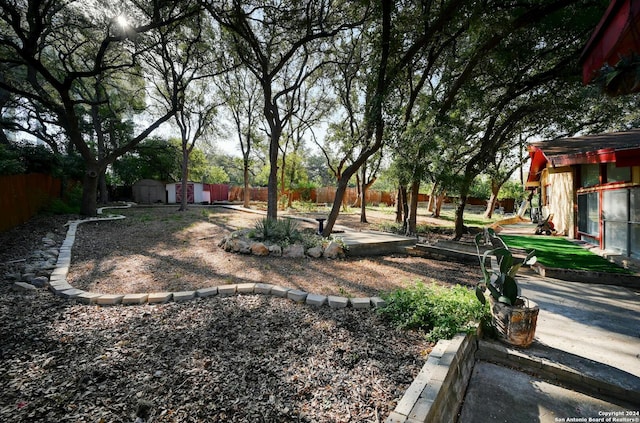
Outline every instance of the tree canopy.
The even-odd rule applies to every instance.
[[[262,175],[268,187],[268,217],[277,217],[278,199],[291,185],[333,180],[338,190],[324,232],[329,235],[338,215],[346,188],[356,180],[362,195],[386,166],[400,188],[415,193],[406,220],[411,233],[420,184],[429,183],[437,192],[456,191],[460,196],[456,230],[460,235],[466,197],[478,175],[487,174],[499,182],[523,158],[512,156],[529,140],[600,131],[636,123],[633,98],[608,99],[580,85],[577,61],[583,46],[606,7],[607,0],[529,0],[513,3],[489,0],[323,2],[214,0],[171,2],[120,0],[108,3],[59,0],[0,2],[0,147],[15,144],[13,133],[43,142],[55,155],[80,155],[83,163],[83,214],[95,214],[98,186],[107,173],[129,184],[138,175],[175,180],[175,145],[154,137],[161,128],[180,141],[183,179],[242,181],[246,189]],[[220,154],[211,162],[210,147],[201,144],[203,140],[235,143],[243,156],[237,160]],[[7,168],[21,169],[5,151]]]

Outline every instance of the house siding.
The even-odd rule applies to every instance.
[[[574,177],[573,170],[569,167],[563,167],[561,168],[548,168],[544,170],[541,179],[543,191],[542,196],[547,200],[543,207],[543,216],[553,215],[552,221],[558,233],[573,238],[575,232],[574,205]]]

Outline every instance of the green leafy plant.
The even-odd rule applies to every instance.
[[[488,290],[491,296],[497,301],[509,305],[516,305],[518,301],[518,286],[515,276],[523,264],[531,265],[536,262],[535,249],[529,252],[524,260],[516,260],[503,241],[497,236],[493,230],[489,229],[487,233],[493,245],[498,245],[497,248],[487,250],[481,255],[480,248],[485,235],[484,233],[480,233],[475,236],[475,244],[480,263],[483,279],[476,287],[476,295],[479,301],[483,304],[486,302],[485,291]],[[494,263],[487,266],[487,261],[495,260]]]
[[[82,198],[82,186],[77,185],[68,190],[64,198],[64,199],[57,198],[53,199],[45,211],[52,214],[79,214]]]
[[[303,240],[302,236],[298,228],[298,223],[292,219],[274,219],[264,218],[256,222],[254,230],[250,233],[254,238],[272,242],[283,247]]]
[[[488,306],[478,303],[471,289],[458,285],[451,287],[444,287],[433,284],[428,286],[419,280],[414,286],[397,290],[383,296],[387,303],[385,307],[378,309],[381,315],[396,326],[403,329],[417,329],[426,331],[427,340],[435,342],[441,339],[450,339],[459,332],[473,332],[479,323],[488,316]]]

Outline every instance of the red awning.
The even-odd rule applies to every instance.
[[[528,189],[533,189],[538,186],[542,170],[546,167],[548,161],[547,158],[541,149],[535,146],[529,146],[529,152],[531,163],[527,180],[527,185],[526,183]]]
[[[612,67],[618,64],[621,58],[640,54],[640,0],[612,0],[607,10],[595,30],[582,53],[581,60],[583,71],[583,84],[589,84],[597,77],[605,64]]]

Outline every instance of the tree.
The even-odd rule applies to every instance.
[[[293,1],[275,2],[243,2],[235,0],[222,4],[209,0],[204,0],[204,6],[228,33],[230,43],[241,62],[257,78],[263,98],[263,111],[269,137],[269,163],[270,167],[268,185],[267,218],[277,219],[278,195],[278,157],[282,133],[297,108],[297,104],[286,101],[296,98],[305,81],[323,66],[323,43],[340,33],[358,25],[359,17],[352,17],[353,6],[342,2],[327,3],[323,2],[312,2],[305,4]]]
[[[485,170],[489,178],[491,192],[484,215],[487,218],[491,218],[497,202],[501,188],[511,177],[515,171],[523,165],[528,156],[521,155],[519,148],[511,148],[498,151]]]
[[[83,131],[84,120],[95,102],[108,103],[114,98],[103,90],[99,80],[140,75],[145,56],[155,41],[151,34],[161,28],[191,16],[199,9],[191,0],[177,3],[155,2],[143,6],[140,2],[123,1],[111,8],[106,6],[97,9],[92,2],[90,10],[84,3],[58,0],[0,3],[0,61],[5,71],[5,78],[0,81],[0,88],[23,99],[35,110],[44,110],[50,113],[56,125],[63,129],[71,144],[81,155],[85,163],[81,214],[95,215],[98,177],[118,157],[131,150],[163,123],[173,116],[177,102],[165,113],[139,128],[136,135],[129,139],[121,140],[106,154],[99,156],[90,140]],[[115,11],[116,7],[129,13],[127,21]],[[89,97],[81,94],[92,86],[95,92]]]
[[[228,72],[217,80],[220,95],[224,100],[225,105],[230,113],[237,135],[242,157],[242,162],[243,204],[245,208],[250,208],[250,171],[252,163],[253,148],[262,141],[255,126],[260,122],[259,103],[259,94],[257,82],[250,72],[242,68],[237,68],[233,71]]]
[[[181,183],[182,193],[186,192],[189,175],[189,158],[198,141],[212,133],[215,123],[214,118],[220,105],[217,100],[212,78],[227,71],[218,62],[216,55],[211,54],[210,47],[217,42],[210,22],[204,12],[194,16],[190,22],[179,22],[162,28],[158,31],[159,37],[158,50],[151,63],[159,78],[159,82],[155,83],[157,94],[166,114],[174,108],[174,120],[179,130],[182,155],[181,166]],[[182,195],[179,211],[185,211],[187,207],[187,195]]]

